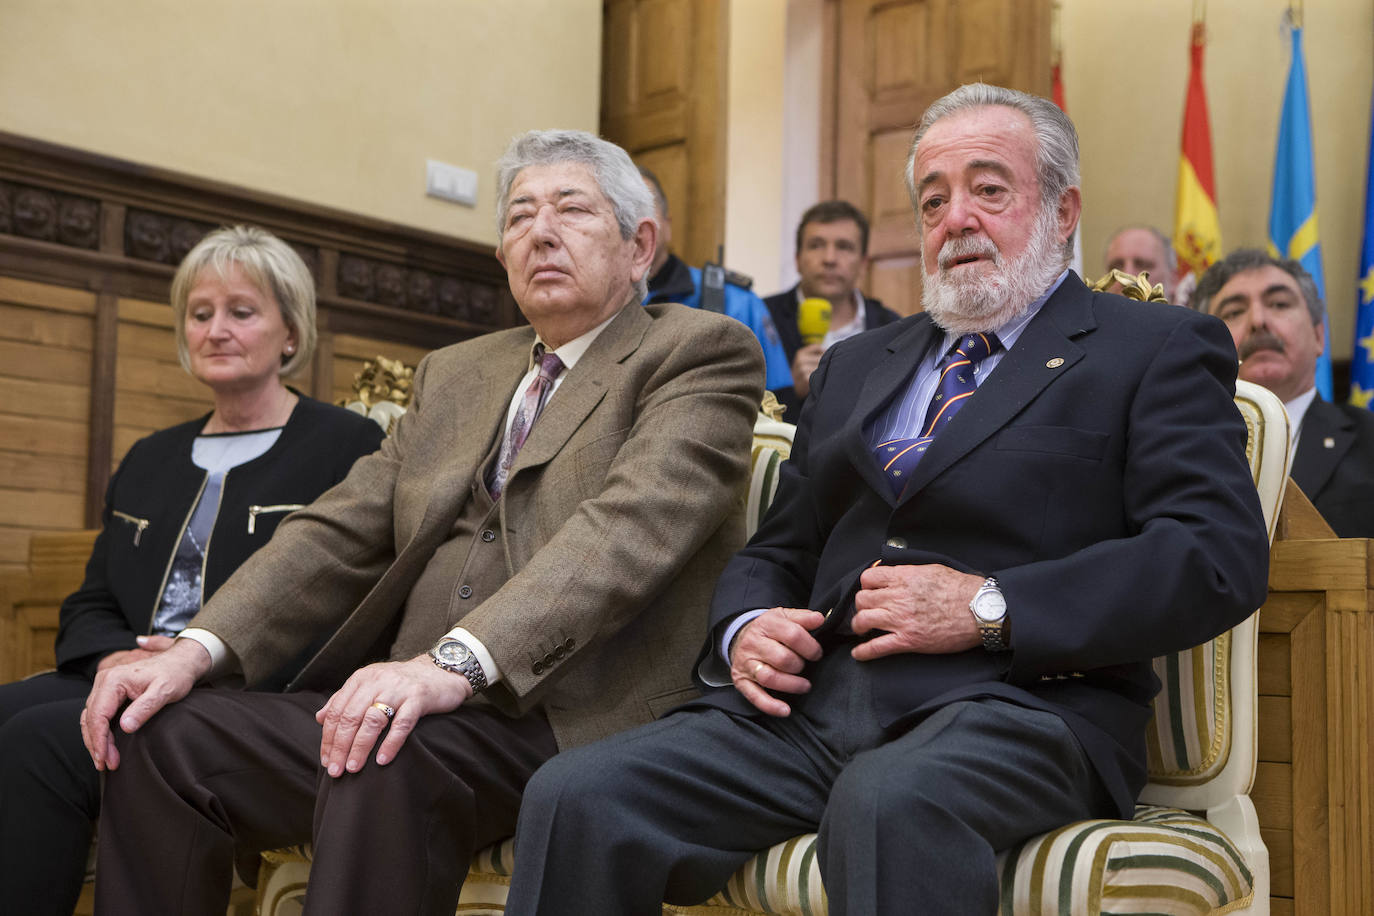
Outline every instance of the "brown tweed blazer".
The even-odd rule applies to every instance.
[[[418,654],[459,620],[488,647],[504,676],[485,696],[511,716],[542,706],[562,747],[584,743],[645,722],[691,694],[689,668],[704,635],[706,611],[718,573],[743,539],[742,495],[763,375],[762,353],[747,327],[732,319],[675,305],[642,307],[632,302],[606,328],[557,389],[516,460],[500,506],[500,531],[509,579],[493,596],[465,614],[454,606],[410,608],[426,615],[423,645],[391,643],[409,590],[462,511],[526,366],[535,332],[526,326],[445,347],[425,357],[417,370],[412,404],[380,451],[359,461],[343,482],[281,523],[271,543],[241,567],[190,624],[216,633],[235,652],[250,685],[326,633],[334,633],[292,686],[329,691],[377,655],[403,660]],[[534,665],[561,646],[565,650],[557,665]]]

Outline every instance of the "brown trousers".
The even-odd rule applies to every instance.
[[[422,719],[395,759],[382,768],[371,757],[360,772],[331,780],[320,767],[321,728],[313,717],[328,699],[322,693],[271,694],[200,688],[160,712],[137,733],[118,737],[121,765],[107,776],[99,834],[95,909],[103,916],[158,913],[221,914],[226,910],[235,858],[249,860],[262,850],[310,841],[315,845],[306,912],[453,914],[470,858],[479,849],[513,833],[523,788],[533,771],[558,750],[542,713],[513,719],[480,704]]]

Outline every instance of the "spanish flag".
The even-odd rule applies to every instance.
[[[1216,197],[1208,112],[1203,80],[1204,22],[1197,18],[1192,27],[1190,67],[1182,132],[1173,244],[1179,260],[1180,274],[1190,272],[1197,278],[1222,255],[1221,236]]]

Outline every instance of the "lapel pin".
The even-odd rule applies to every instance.
[[[1330,437],[1325,437],[1323,444],[1326,449],[1331,449],[1335,447],[1335,442],[1334,438]]]
[[[1054,357],[1046,362],[1046,367],[1052,369],[1058,368],[1064,364],[1065,360],[1060,357]]]

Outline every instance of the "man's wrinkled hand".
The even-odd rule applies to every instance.
[[[854,659],[865,661],[900,653],[945,654],[963,651],[981,644],[980,633],[968,605],[984,581],[984,577],[959,572],[943,565],[872,566],[860,575],[861,590],[856,594],[852,629],[860,636],[877,630],[882,633],[855,646],[852,652]]]
[[[774,607],[752,620],[739,631],[730,649],[732,681],[741,694],[754,706],[768,715],[784,717],[790,714],[790,705],[769,694],[768,689],[797,695],[809,691],[811,683],[800,674],[807,662],[821,659],[822,649],[811,633],[826,619],[818,612],[805,609]]]
[[[128,706],[120,716],[119,727],[126,733],[133,733],[164,706],[185,696],[200,677],[210,670],[211,660],[207,649],[192,640],[182,639],[165,650],[127,664],[117,664],[98,672],[80,719],[83,741],[97,770],[115,770],[119,764],[119,755],[114,743],[110,725],[112,719],[127,700]]]
[[[427,653],[407,661],[372,664],[355,672],[316,714],[316,719],[323,727],[321,743],[321,764],[332,777],[361,770],[383,730],[387,734],[377,751],[376,760],[380,766],[392,761],[422,716],[455,710],[473,694],[468,678],[435,666]],[[394,713],[389,717],[383,707],[389,707]]]

